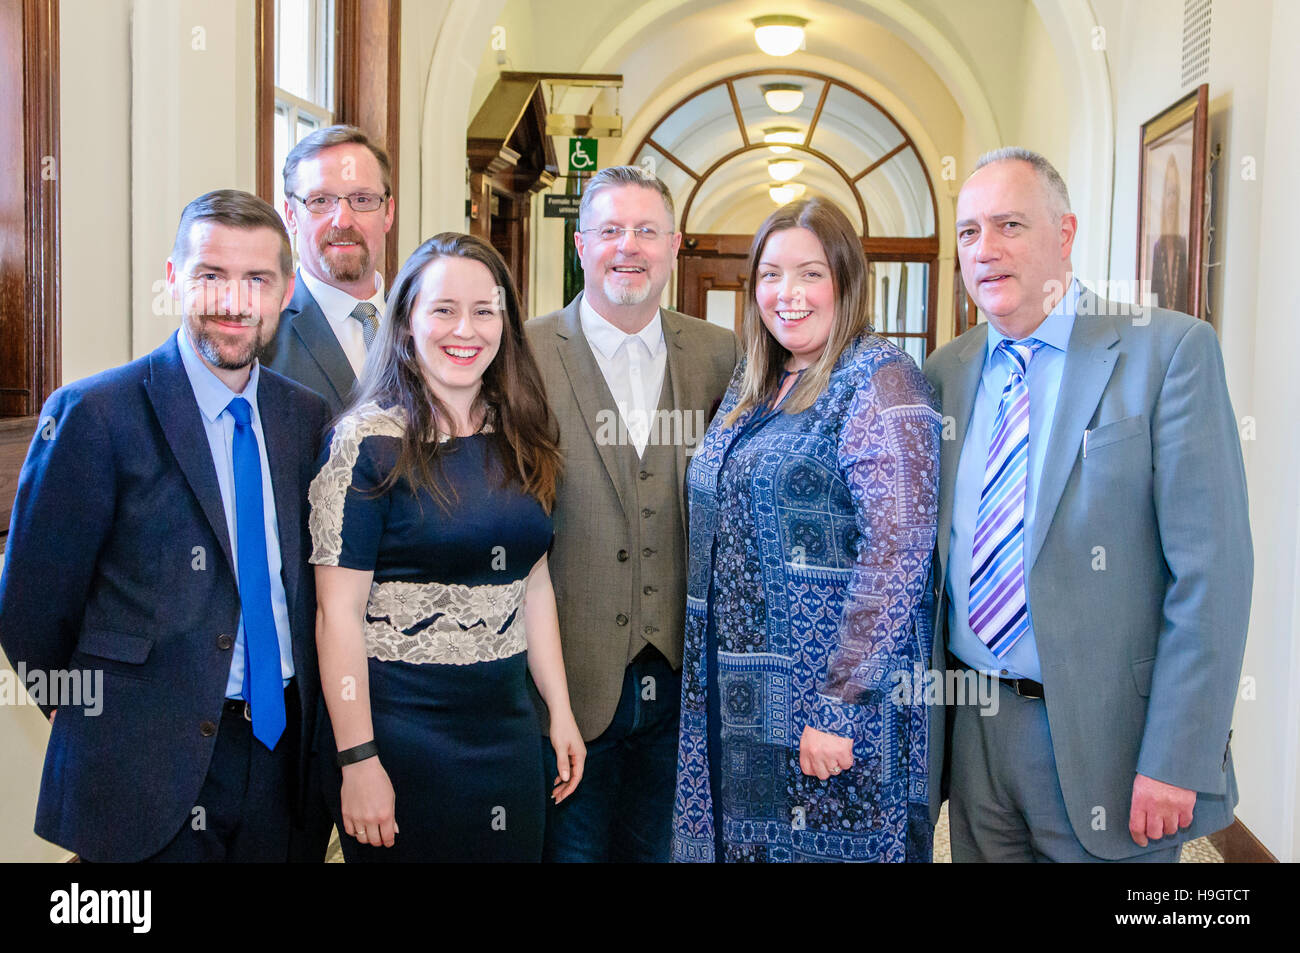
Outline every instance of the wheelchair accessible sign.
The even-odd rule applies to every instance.
[[[570,137],[569,142],[568,167],[570,172],[595,172],[597,167],[597,138]]]

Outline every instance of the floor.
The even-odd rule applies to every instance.
[[[1206,837],[1187,842],[1181,854],[1181,863],[1223,863],[1223,858]],[[938,824],[935,831],[934,848],[934,863],[951,863],[947,807],[946,803],[942,808]],[[336,863],[343,861],[336,830],[330,844],[327,862]]]

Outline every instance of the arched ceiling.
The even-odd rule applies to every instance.
[[[662,177],[679,201],[679,227],[692,232],[752,232],[775,207],[767,189],[774,181],[767,171],[770,159],[795,158],[804,164],[794,180],[806,188],[805,194],[827,197],[841,206],[860,231],[879,237],[929,237],[935,233],[935,204],[925,169],[907,135],[892,118],[862,94],[830,78],[805,71],[776,70],[741,74],[695,92],[668,112],[647,133],[633,160]],[[777,113],[765,102],[762,89],[773,84],[800,87],[804,101],[790,113]],[[802,141],[778,156],[762,143],[765,130],[775,126],[797,129]]]

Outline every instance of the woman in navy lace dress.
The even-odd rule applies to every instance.
[[[842,211],[820,198],[789,204],[770,216],[753,240],[743,331],[746,354],[688,471],[690,562],[673,858],[684,861],[930,860],[933,833],[927,808],[927,713],[923,700],[897,687],[931,662],[932,627],[929,573],[936,532],[940,421],[929,386],[912,359],[870,329],[866,272],[860,241]]]
[[[310,522],[318,595],[318,639],[322,684],[329,715],[320,743],[323,757],[339,762],[327,784],[347,860],[540,860],[546,792],[537,715],[526,685],[529,671],[550,710],[549,734],[561,769],[550,796],[562,801],[580,780],[585,750],[570,708],[547,561],[559,452],[540,377],[524,339],[520,306],[505,264],[491,245],[466,235],[443,233],[420,245],[398,275],[352,406],[338,419],[310,488]]]

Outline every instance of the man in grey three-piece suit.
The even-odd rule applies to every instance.
[[[683,490],[686,466],[727,386],[739,354],[732,332],[657,306],[682,236],[675,231],[670,194],[660,181],[633,167],[617,167],[601,171],[585,184],[575,242],[585,271],[585,291],[563,310],[529,321],[525,327],[559,426],[564,469],[553,516],[555,539],[550,561],[572,707],[588,748],[582,785],[561,806],[549,805],[544,858],[550,861],[668,861],[674,792],[686,589],[686,514]],[[554,757],[546,743],[543,754],[554,776]]]
[[[938,624],[953,666],[997,675],[996,712],[958,703],[951,709],[949,785],[954,861],[1176,861],[1184,841],[1230,825],[1237,794],[1228,739],[1249,617],[1252,557],[1242,453],[1213,327],[1181,313],[1106,302],[1071,278],[1070,252],[1077,226],[1063,181],[1046,160],[1025,150],[1008,149],[986,155],[961,190],[957,210],[958,251],[965,285],[988,319],[935,353],[924,366],[945,413],[938,539]],[[934,737],[931,769],[943,755],[942,738]]]

